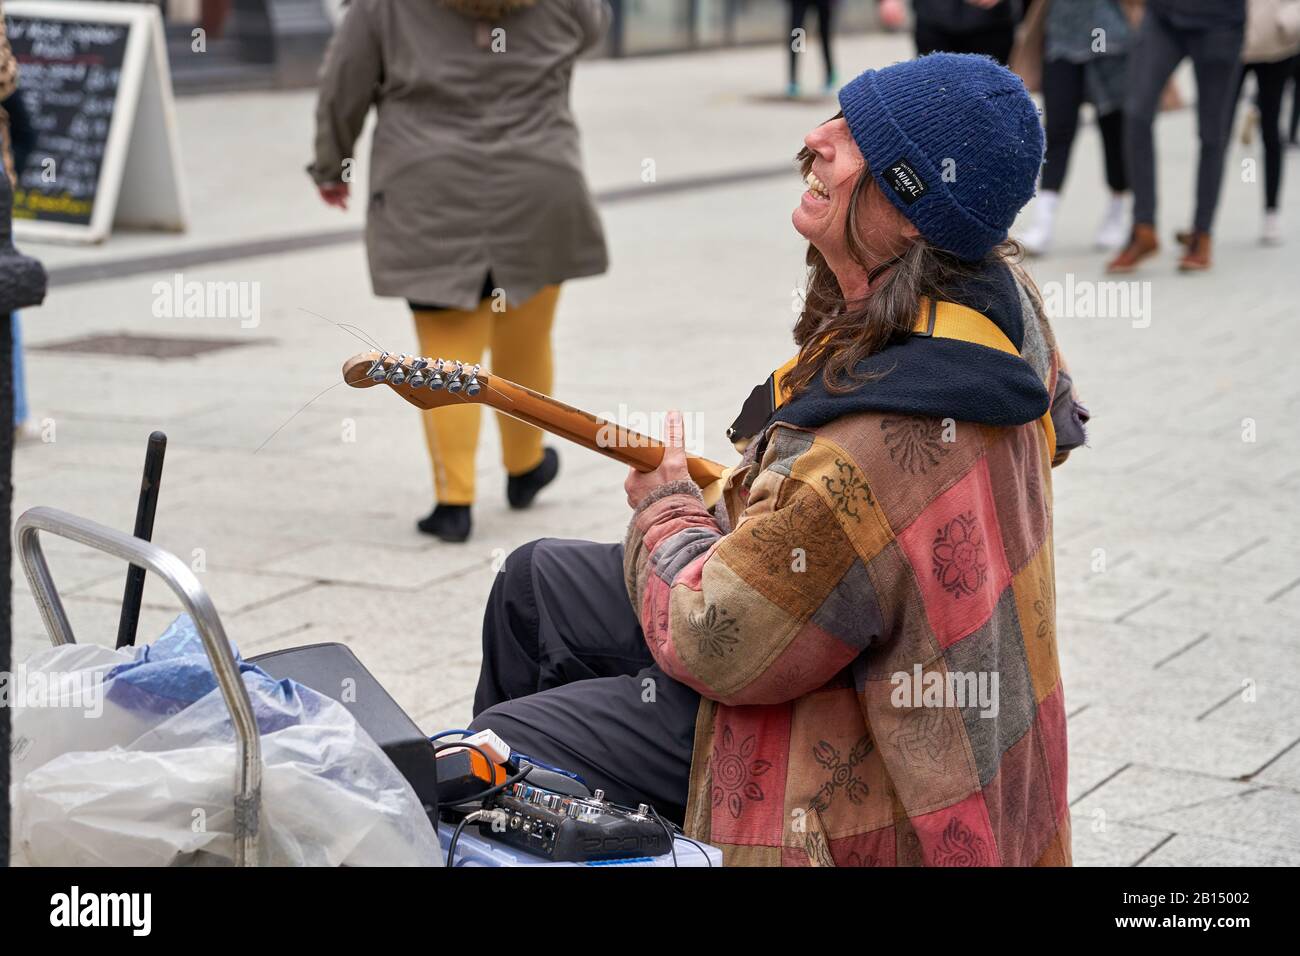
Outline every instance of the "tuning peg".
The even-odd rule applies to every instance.
[[[414,389],[418,388],[425,384],[426,376],[423,370],[429,365],[428,359],[420,357],[413,362],[408,380],[410,387]]]
[[[428,384],[429,389],[434,390],[438,390],[442,388],[444,384],[444,378],[442,372],[443,359],[439,358],[432,365],[432,371],[429,377]]]
[[[387,373],[384,363],[389,356],[388,352],[383,352],[367,372],[367,376],[376,382],[383,382]]]
[[[469,373],[469,378],[465,388],[466,394],[472,397],[476,395],[481,391],[481,386],[477,377],[480,370],[480,364],[475,364]]]
[[[394,365],[386,377],[386,381],[390,384],[395,386],[403,384],[406,379],[406,369],[403,363],[408,356],[403,352],[396,360]]]
[[[456,361],[455,366],[447,382],[447,388],[449,392],[455,393],[460,391],[463,385],[461,378],[464,367],[462,362]]]

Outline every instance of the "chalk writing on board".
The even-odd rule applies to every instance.
[[[91,221],[129,33],[130,25],[67,21],[14,15],[6,17],[9,40],[20,65],[19,90],[32,120],[35,142],[22,167],[14,193],[14,218],[85,224]]]

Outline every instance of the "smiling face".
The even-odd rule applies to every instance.
[[[804,160],[806,190],[791,218],[796,230],[825,254],[843,244],[849,208],[854,198],[854,187],[866,168],[864,159],[852,137],[846,120],[837,117],[815,128],[803,140],[809,155]]]
[[[866,292],[868,270],[901,254],[919,232],[878,189],[844,118],[839,116],[813,129],[804,139],[805,148],[800,155],[807,188],[791,218],[795,229],[818,249],[836,276],[846,298],[854,298]]]

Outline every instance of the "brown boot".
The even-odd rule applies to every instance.
[[[1196,232],[1190,228],[1186,230],[1179,230],[1175,232],[1175,239],[1180,245],[1186,248],[1190,248],[1194,243],[1196,236]]]
[[[1158,252],[1159,244],[1153,225],[1140,223],[1134,225],[1128,245],[1108,264],[1107,271],[1111,273],[1128,273],[1134,271],[1141,262]]]
[[[1182,272],[1196,272],[1208,270],[1211,266],[1211,239],[1209,234],[1204,232],[1197,232],[1179,262],[1178,269]]]

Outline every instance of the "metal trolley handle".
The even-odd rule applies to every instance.
[[[197,627],[234,727],[237,756],[237,778],[234,802],[234,861],[237,866],[257,866],[260,798],[262,768],[259,732],[249,697],[215,607],[190,568],[176,556],[151,543],[73,514],[47,507],[31,507],[15,523],[15,537],[23,566],[50,639],[55,646],[75,642],[72,628],[53,581],[38,536],[42,531],[73,541],[147,569],[167,583]]]

